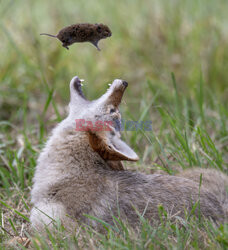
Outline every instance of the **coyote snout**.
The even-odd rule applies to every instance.
[[[200,212],[205,217],[221,223],[225,220],[224,207],[224,199],[227,195],[223,189],[223,198],[216,197],[220,189],[214,190],[215,185],[210,189],[210,178],[216,174],[209,174],[210,170],[205,171],[202,169],[203,180],[205,175],[207,182],[206,186],[202,186],[199,193],[199,186],[196,180],[189,175],[177,176],[162,175],[158,174],[150,175],[124,170],[121,161],[135,161],[139,159],[137,155],[121,138],[120,132],[114,129],[110,124],[109,130],[99,130],[95,131],[89,128],[85,131],[76,131],[75,126],[75,119],[83,119],[97,124],[101,121],[112,121],[121,120],[119,108],[123,95],[128,85],[126,81],[118,79],[113,82],[105,94],[96,100],[91,101],[87,100],[82,90],[82,80],[75,76],[70,83],[70,94],[69,115],[54,130],[46,145],[38,158],[31,195],[34,206],[31,213],[31,221],[34,228],[41,229],[52,224],[53,220],[61,220],[66,227],[72,229],[72,225],[76,225],[75,221],[92,225],[94,228],[102,230],[102,226],[96,221],[90,220],[85,214],[97,217],[109,224],[113,224],[113,216],[120,216],[135,228],[139,223],[137,212],[142,214],[152,223],[159,220],[158,208],[161,204],[173,220],[176,215],[184,217],[186,211],[191,212],[194,204],[199,203],[200,210],[195,208],[194,212],[197,216]],[[226,175],[220,172],[213,170],[221,176],[223,176],[221,185],[228,186],[228,179]]]

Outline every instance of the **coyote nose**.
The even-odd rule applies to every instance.
[[[129,86],[128,85],[128,82],[124,81],[122,82],[125,87]]]

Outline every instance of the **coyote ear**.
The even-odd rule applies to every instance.
[[[91,132],[88,132],[89,136],[89,140],[90,144],[94,151],[96,151],[104,160],[113,161],[119,161],[123,160],[130,161],[135,161],[139,160],[139,159],[136,153],[124,142],[116,135],[110,134],[112,133],[108,131],[104,131],[95,133],[90,131]]]

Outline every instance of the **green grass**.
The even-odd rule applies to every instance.
[[[27,221],[31,207],[29,193],[37,157],[52,127],[66,115],[66,106],[69,100],[69,82],[75,74],[87,81],[84,90],[89,99],[95,99],[106,90],[107,84],[116,78],[121,78],[130,82],[121,108],[124,119],[141,120],[153,120],[153,132],[123,132],[123,139],[135,149],[140,157],[140,161],[134,165],[127,164],[127,167],[150,173],[157,169],[162,169],[172,174],[177,170],[176,166],[187,168],[195,166],[216,168],[228,173],[228,135],[227,131],[228,103],[228,75],[227,71],[228,63],[227,22],[228,2],[224,0],[212,1],[205,0],[197,1],[188,0],[182,1],[149,0],[99,1],[95,0],[61,1],[0,1],[0,34],[1,38],[0,83],[0,241],[3,246],[14,235],[26,235],[29,225]],[[226,223],[217,228],[210,223],[198,226],[197,220],[181,220],[183,226],[179,227],[167,220],[157,227],[151,227],[142,217],[140,229],[134,231],[117,218],[115,228],[107,228],[107,235],[101,235],[88,228],[81,228],[74,236],[69,234],[58,224],[55,233],[49,232],[48,240],[38,234],[33,240],[34,249],[73,249],[77,247],[116,249],[160,249],[173,248],[177,249],[192,248],[225,249],[228,245],[228,229]],[[109,25],[113,33],[112,38],[100,41],[101,53],[89,44],[76,44],[71,46],[69,51],[65,50],[57,40],[39,36],[40,32],[55,33],[64,26],[79,22],[102,22]]]

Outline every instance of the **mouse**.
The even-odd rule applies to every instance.
[[[104,39],[111,36],[113,34],[112,33],[108,26],[101,23],[100,24],[80,23],[79,24],[75,24],[65,27],[59,31],[57,35],[53,35],[45,33],[41,33],[40,35],[45,35],[59,39],[62,43],[62,46],[67,49],[69,49],[68,45],[69,46],[75,43],[89,42],[92,43],[100,52],[100,48],[98,46],[98,42],[102,39]]]

